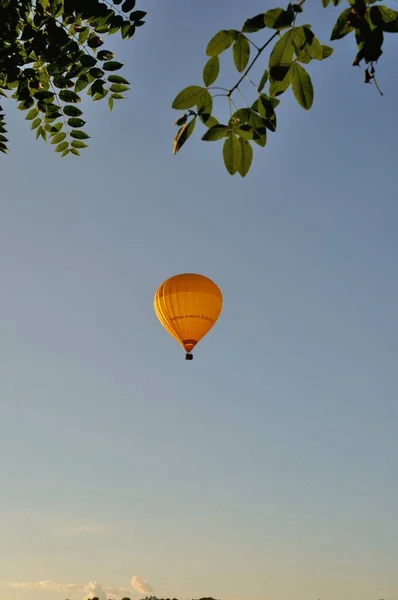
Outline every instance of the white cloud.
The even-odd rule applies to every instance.
[[[130,581],[130,583],[131,589],[141,594],[149,594],[153,592],[153,590],[150,584],[145,580],[137,576],[133,576]]]
[[[84,600],[90,600],[94,597],[98,597],[101,600],[106,600],[127,597],[132,594],[147,595],[152,593],[153,589],[147,581],[137,576],[133,576],[130,580],[130,588],[119,587],[117,588],[104,586],[99,581],[92,581],[84,585],[73,583],[58,583],[51,580],[47,580],[35,582],[10,582],[7,586],[14,589],[27,590],[39,589],[41,590],[71,592],[72,591],[79,591],[85,593]]]
[[[107,596],[104,589],[103,588],[102,584],[96,581],[92,581],[87,584],[84,588],[85,596],[84,600],[89,600],[92,598],[97,597],[101,600],[107,600]]]

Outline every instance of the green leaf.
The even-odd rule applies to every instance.
[[[87,41],[90,31],[91,30],[87,27],[85,27],[84,30],[79,33],[78,40],[79,44],[82,45]]]
[[[38,117],[32,121],[31,126],[31,130],[36,129],[41,123],[41,119],[42,118]]]
[[[188,118],[188,114],[185,113],[179,118],[175,121],[174,125],[179,126],[179,127],[186,123]]]
[[[102,61],[107,60],[111,60],[115,55],[111,51],[107,50],[102,50],[98,52],[98,59]]]
[[[79,128],[83,127],[86,123],[87,122],[79,118],[75,118],[73,117],[68,119],[68,125],[73,128]]]
[[[69,103],[76,103],[81,101],[81,99],[78,95],[78,94],[72,91],[68,90],[61,90],[59,96],[62,101]]]
[[[323,60],[323,49],[321,44],[309,27],[305,26],[295,27],[292,35],[292,39],[296,54],[299,60],[303,62],[310,62],[311,59]],[[305,56],[308,56],[309,60],[305,60]]]
[[[68,142],[64,141],[57,145],[57,147],[55,149],[56,152],[62,152],[66,149],[68,148]]]
[[[53,101],[54,99],[54,93],[46,90],[42,90],[38,91],[33,94],[34,96],[37,100],[46,101]]]
[[[122,7],[121,7],[123,12],[127,13],[131,11],[135,8],[136,0],[125,0],[122,5]]]
[[[108,81],[112,83],[118,83],[123,84],[130,85],[128,80],[127,80],[123,77],[119,75],[113,74],[112,74],[107,77]]]
[[[251,125],[254,130],[254,134],[253,141],[260,146],[264,147],[266,145],[267,137],[267,130],[263,120],[254,110],[250,110],[250,115],[248,120],[248,124]]]
[[[75,155],[80,156],[80,154],[79,150],[76,149],[76,148],[72,148],[71,147],[70,152]]]
[[[242,160],[242,150],[241,146],[240,141],[232,131],[228,132],[228,136],[223,145],[223,153],[224,163],[227,170],[232,176],[237,172],[240,167]]]
[[[56,76],[58,77],[54,77],[53,82],[54,86],[58,88],[68,88],[73,86],[74,85],[72,80],[71,79],[64,76]]]
[[[241,138],[245,140],[252,140],[254,136],[254,132],[253,128],[249,125],[248,124],[244,124],[239,127],[233,128],[234,133],[238,135]]]
[[[214,56],[209,58],[203,70],[203,80],[206,87],[212,85],[216,80],[219,74],[220,68],[220,62],[218,56]]]
[[[218,124],[218,120],[213,116],[212,115],[208,116],[209,115],[203,115],[199,114],[198,116],[204,125],[209,128],[213,127],[213,126]]]
[[[264,20],[267,27],[274,29],[279,30],[290,27],[293,22],[295,14],[293,10],[285,10],[281,8],[276,8],[267,11],[264,16]]]
[[[50,134],[55,134],[60,131],[63,125],[62,121],[51,125],[48,125],[49,128],[46,127],[46,130],[50,132]]]
[[[272,97],[278,96],[282,94],[287,90],[291,83],[291,67],[282,81],[272,80],[269,87],[269,95]]]
[[[18,104],[17,107],[20,110],[25,110],[31,107],[34,103],[34,102],[33,98],[29,97],[27,97],[27,98]]]
[[[63,107],[63,113],[68,116],[75,117],[77,117],[83,114],[81,110],[75,106],[71,105],[67,105]]]
[[[90,48],[95,49],[99,47],[104,43],[102,39],[97,35],[92,33],[92,34],[89,35],[87,42],[87,44]]]
[[[81,57],[81,66],[84,68],[90,68],[95,66],[97,62],[97,60],[95,57],[88,54],[86,54]]]
[[[90,82],[90,81],[87,75],[85,74],[81,74],[83,75],[80,75],[76,82],[75,87],[75,92],[79,92],[83,90]]]
[[[314,37],[311,43],[306,47],[306,51],[308,54],[312,59],[321,60],[324,58],[323,47],[320,41],[314,36]]]
[[[322,45],[323,53],[323,59],[325,59],[332,55],[334,51],[335,50],[331,47],[326,45]]]
[[[57,17],[61,15],[63,10],[63,4],[62,0],[54,0],[52,3],[51,9],[51,13],[53,17]]]
[[[228,135],[229,129],[226,125],[217,124],[209,128],[202,137],[203,142],[204,141],[216,141],[221,139],[227,136]]]
[[[238,170],[240,175],[243,177],[247,174],[251,166],[252,161],[253,157],[253,150],[251,144],[247,141],[241,138],[240,137],[241,153],[241,162]]]
[[[257,88],[257,91],[260,92],[262,91],[265,85],[268,80],[269,74],[269,72],[266,68],[265,70],[259,84]]]
[[[261,117],[265,119],[274,119],[275,115],[274,108],[270,99],[266,94],[260,94],[258,98],[257,105],[257,109]]]
[[[107,96],[108,92],[108,90],[106,89],[104,89],[100,92],[96,93],[92,96],[92,100],[94,101],[98,101],[101,100]]]
[[[73,140],[71,145],[75,148],[83,148],[88,147],[88,144],[80,140]]]
[[[307,72],[299,63],[295,63],[292,68],[292,87],[294,95],[297,101],[302,108],[308,110],[312,107],[314,93],[312,84],[310,76]]]
[[[341,39],[354,30],[351,25],[349,25],[347,21],[349,16],[351,15],[351,9],[347,8],[341,12],[333,28],[330,38],[330,40],[334,40]]]
[[[250,109],[248,108],[240,108],[235,111],[231,116],[227,125],[231,128],[235,127],[239,127],[243,124],[247,123],[250,117]]]
[[[110,90],[113,92],[121,93],[126,91],[130,89],[129,86],[122,84],[115,83],[110,86]]]
[[[262,121],[262,125],[274,133],[276,131],[277,125],[276,115],[274,111],[273,104],[268,96],[264,95],[260,95],[258,101],[253,104],[252,109],[258,111]]]
[[[264,13],[261,13],[254,17],[250,18],[247,19],[244,24],[242,30],[243,32],[248,33],[256,32],[260,30],[265,28],[266,26],[264,18]]]
[[[363,56],[363,57],[367,63],[377,61],[380,57],[383,52],[382,49],[384,34],[381,28],[375,27],[369,31],[364,40],[363,39],[359,39],[358,30],[356,32],[356,36],[358,40],[358,46],[360,50],[358,54]]]
[[[235,30],[221,30],[210,40],[207,46],[206,54],[211,57],[217,56],[230,47],[236,38],[239,32]]]
[[[136,22],[142,21],[147,14],[147,12],[139,10],[135,11],[130,14],[130,20]]]
[[[233,57],[236,69],[240,72],[244,71],[248,63],[250,56],[250,44],[248,38],[242,34],[239,34],[236,39],[233,45]]]
[[[38,127],[36,131],[36,138],[37,140],[40,136],[44,137],[43,135],[43,131],[45,136],[45,131],[43,127]],[[45,137],[44,139],[46,139]]]
[[[297,55],[297,60],[302,63],[307,64],[309,64],[313,59],[307,54],[305,50],[301,50]]]
[[[271,79],[282,81],[286,76],[293,61],[294,50],[293,37],[293,30],[289,30],[277,41],[269,57],[269,68]]]
[[[110,110],[112,111],[114,102],[114,100],[111,94],[108,99],[108,105]]]
[[[46,119],[48,120],[56,118],[60,116],[61,116],[60,110],[60,106],[59,106],[55,104],[45,104],[45,109]]]
[[[66,133],[62,132],[55,134],[51,141],[51,144],[58,144],[63,141],[66,137]]]
[[[104,75],[105,74],[103,70],[97,67],[93,67],[89,69],[89,75],[91,75],[94,79],[98,79],[103,77]]]
[[[125,20],[121,28],[121,33],[122,39],[126,39],[130,36],[131,38],[132,27],[134,30],[135,33],[135,27],[131,25],[130,21],[126,20]]]
[[[69,148],[65,149],[61,154],[61,157],[63,157],[69,154],[71,150]]]
[[[398,33],[398,12],[384,5],[371,6],[369,12],[372,23],[376,26],[381,28],[383,32]]]
[[[275,97],[270,97],[269,95],[269,100],[271,104],[274,109],[280,104],[280,100],[279,99]]]
[[[142,26],[140,25],[144,24],[144,21],[137,21],[129,27],[128,33],[127,37],[130,38],[135,34],[136,28],[137,27]]]
[[[183,124],[177,133],[173,142],[173,154],[176,154],[181,148],[193,132],[195,126],[196,120],[196,116],[188,123]]]
[[[103,86],[105,85],[105,81],[101,79],[97,79],[99,80],[95,80],[93,84],[92,84],[87,92],[87,94],[92,96],[94,100],[94,96],[98,94],[102,96],[106,95],[107,89]]]
[[[76,139],[87,139],[91,136],[89,136],[84,132],[78,129],[74,129],[70,132],[70,136]]]
[[[126,22],[126,20],[122,14],[120,13],[116,15],[112,9],[108,9],[109,17],[104,16],[104,17],[101,21],[102,25],[100,28],[96,28],[96,32],[97,31],[101,33],[106,33],[110,35],[119,31],[120,31],[123,26]]]
[[[88,37],[90,34],[90,29],[87,27],[85,27],[79,34],[78,41],[79,39],[79,44],[82,45],[86,42]]]
[[[322,0],[322,4],[325,9],[328,5],[329,5],[330,1],[331,0]]]
[[[177,109],[185,109],[190,108],[196,105],[201,99],[204,88],[200,86],[194,86],[188,86],[177,95],[172,104],[172,108]]]
[[[367,0],[348,0],[349,4],[354,8],[357,15],[361,17],[365,16],[366,11],[367,7]],[[370,4],[373,2],[369,2]]]
[[[38,113],[38,109],[36,107],[32,109],[31,109],[27,114],[25,118],[27,120],[32,120],[37,117]]]
[[[107,61],[103,63],[103,69],[106,71],[114,71],[119,70],[122,66],[123,68],[123,64],[117,61]]]
[[[202,115],[205,120],[209,118],[211,114],[213,107],[213,100],[211,95],[206,88],[204,89],[201,95],[200,100],[197,104],[198,113]]]

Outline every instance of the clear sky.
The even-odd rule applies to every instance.
[[[50,146],[35,140],[26,121],[6,100],[11,153],[1,159],[0,267],[1,271],[0,319],[0,596],[6,600],[76,600],[91,592],[139,597],[150,591],[161,597],[198,598],[207,594],[223,600],[398,600],[398,450],[397,446],[398,350],[398,235],[396,112],[398,93],[396,70],[397,41],[390,35],[377,73],[384,97],[363,83],[363,72],[350,66],[355,52],[354,39],[337,42],[333,58],[309,67],[316,91],[313,110],[305,113],[287,92],[278,108],[278,130],[265,149],[256,148],[253,168],[245,179],[229,176],[221,163],[221,144],[203,144],[196,135],[175,158],[171,151],[177,113],[169,108],[174,97],[186,85],[200,83],[207,41],[220,28],[239,27],[245,18],[268,8],[261,2],[193,1],[138,2],[148,12],[147,23],[127,44],[114,35],[105,45],[116,50],[133,88],[111,114],[105,103],[84,104],[92,146],[78,159],[59,159]],[[152,309],[156,286],[172,274],[189,271],[204,273],[221,287],[225,305],[217,325],[198,346],[193,362],[184,361],[184,352],[159,324]],[[306,18],[325,44],[339,9],[323,10],[318,0]]]

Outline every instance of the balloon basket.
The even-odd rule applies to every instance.
[[[186,353],[185,358],[185,360],[193,360],[193,354],[189,353]]]

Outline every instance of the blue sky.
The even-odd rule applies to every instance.
[[[113,36],[106,45],[116,50],[132,89],[110,114],[105,103],[85,104],[91,146],[80,159],[60,160],[51,147],[35,140],[22,116],[6,101],[11,153],[1,159],[0,267],[1,271],[0,420],[0,594],[8,600],[80,599],[89,591],[137,598],[151,590],[160,597],[197,598],[208,594],[224,600],[398,600],[397,474],[398,321],[396,161],[397,157],[395,118],[398,86],[393,77],[398,41],[389,36],[377,74],[384,98],[364,83],[361,71],[350,66],[355,50],[352,38],[336,43],[333,58],[309,68],[316,89],[313,110],[304,112],[287,92],[278,108],[278,130],[265,149],[256,149],[251,173],[244,179],[228,176],[221,162],[221,145],[200,143],[197,134],[175,158],[171,152],[176,114],[169,105],[185,85],[200,83],[207,41],[218,29],[236,27],[265,8],[262,3],[217,1],[156,3],[149,0],[137,7],[148,11],[147,23],[128,44]],[[216,326],[198,346],[192,363],[159,324],[153,311],[153,292],[167,276],[188,270],[209,276],[223,289],[224,309]],[[338,12],[324,9],[313,3],[306,17],[325,44]]]

